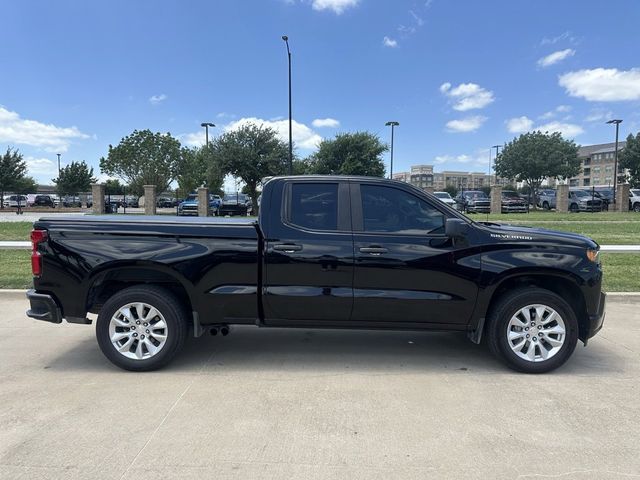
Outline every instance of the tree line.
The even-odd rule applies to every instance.
[[[245,182],[244,190],[256,205],[260,182],[266,177],[288,173],[288,144],[280,139],[276,131],[268,126],[249,123],[215,138],[207,145],[199,147],[185,147],[169,133],[160,133],[147,130],[136,130],[122,139],[117,146],[109,145],[107,156],[100,158],[100,171],[124,181],[127,193],[142,195],[144,185],[155,185],[159,191],[165,191],[176,181],[183,195],[205,185],[213,192],[221,193],[225,175],[229,174]],[[523,134],[506,144],[495,162],[495,173],[501,177],[524,183],[533,191],[537,191],[545,177],[566,178],[576,176],[581,170],[575,142],[562,138],[561,134],[535,131]],[[368,132],[338,133],[334,138],[322,140],[314,153],[305,158],[294,157],[292,164],[293,174],[360,175],[382,177],[385,173],[383,156],[389,147],[375,135]],[[27,166],[20,151],[10,148],[0,159],[0,206],[5,192],[24,193],[36,191],[36,182],[27,174]],[[61,169],[58,177],[53,180],[60,195],[76,195],[90,190],[90,184],[96,181],[93,170],[83,161],[73,162]],[[620,153],[620,166],[629,170],[629,179],[633,187],[640,186],[640,133],[628,136],[626,146]],[[123,194],[124,186],[117,180],[109,180],[106,186],[108,194]]]

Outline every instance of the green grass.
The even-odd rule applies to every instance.
[[[0,241],[15,241],[19,240],[28,241],[30,240],[30,233],[33,227],[33,224],[29,222],[0,222]]]
[[[29,288],[32,284],[32,278],[30,260],[30,252],[28,249],[14,250],[4,250],[0,249],[0,289],[16,289]]]
[[[604,273],[604,290],[613,292],[634,291],[640,291],[640,254],[626,253],[602,253],[601,257]],[[29,250],[0,250],[0,289],[13,288],[29,288],[32,282]]]

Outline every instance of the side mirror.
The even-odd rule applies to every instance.
[[[469,228],[469,224],[465,221],[461,219],[457,218],[447,218],[445,224],[445,235],[452,238],[458,238],[466,236],[468,232]]]

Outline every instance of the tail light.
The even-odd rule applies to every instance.
[[[38,250],[38,245],[46,241],[48,237],[46,230],[41,230],[33,229],[30,236],[32,244],[32,252],[31,257],[32,273],[34,277],[40,277],[42,273],[42,257]]]

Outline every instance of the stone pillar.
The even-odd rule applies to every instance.
[[[567,213],[569,204],[569,185],[565,184],[561,185],[557,185],[556,196],[556,213]]]
[[[502,186],[498,185],[493,185],[491,188],[490,198],[491,206],[490,206],[492,214],[498,214],[502,213]]]
[[[209,206],[209,189],[206,187],[199,187],[197,191],[198,197],[198,216],[206,217],[211,215],[211,210]]]
[[[101,215],[105,213],[105,184],[91,184],[92,200],[92,213],[95,215]]]
[[[630,185],[627,183],[617,185],[616,192],[616,206],[615,210],[619,212],[629,212],[629,195]]]
[[[144,198],[145,196],[144,205],[144,211],[145,215],[156,215],[156,185],[144,185]]]

